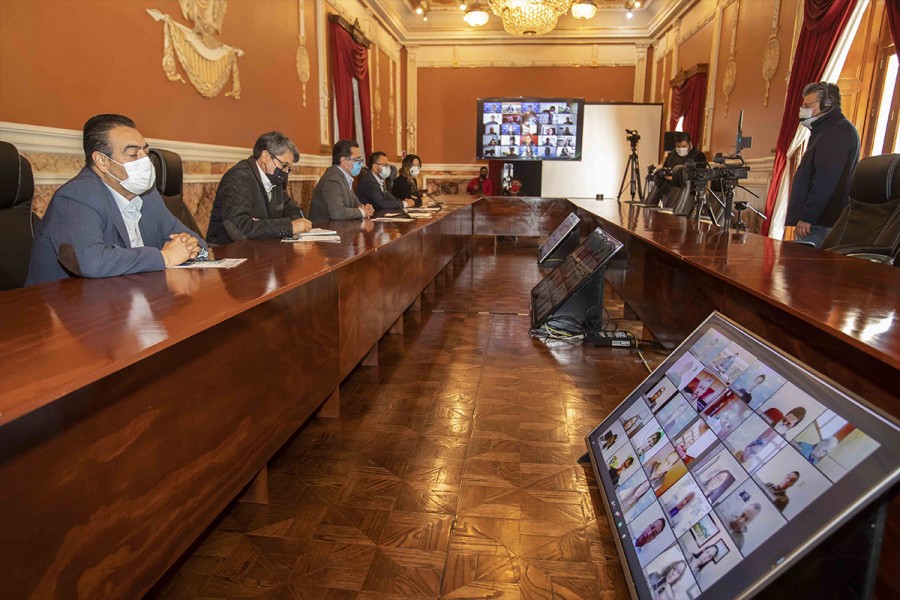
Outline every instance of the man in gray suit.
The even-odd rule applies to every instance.
[[[103,114],[90,118],[82,129],[86,165],[77,176],[62,186],[54,195],[35,235],[26,286],[76,276],[96,278],[159,270],[178,265],[205,252],[206,246],[198,234],[185,227],[166,207],[161,197],[154,187],[155,172],[148,155],[148,144],[131,119],[121,115]]]
[[[318,182],[313,193],[310,209],[310,220],[314,222],[333,220],[364,219],[372,216],[374,210],[371,205],[361,204],[352,188],[353,179],[360,173],[363,165],[363,159],[357,142],[350,140],[341,140],[333,146],[333,164],[325,172]]]

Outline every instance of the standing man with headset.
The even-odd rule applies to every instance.
[[[803,102],[799,111],[800,123],[811,131],[809,143],[794,177],[785,224],[789,226],[795,226],[795,241],[811,244],[819,248],[841,213],[848,200],[850,179],[859,158],[860,142],[857,131],[851,122],[842,114],[840,90],[837,85],[825,82],[807,84],[803,91]]]

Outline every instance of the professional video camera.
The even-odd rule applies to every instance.
[[[734,227],[739,231],[748,229],[741,218],[743,210],[749,209],[761,216],[763,215],[751,207],[748,202],[734,202],[734,188],[740,187],[752,195],[758,197],[756,194],[739,185],[738,181],[749,177],[750,168],[741,155],[742,149],[751,147],[752,138],[742,136],[743,111],[741,111],[738,123],[735,155],[725,156],[721,153],[716,154],[713,161],[716,166],[711,167],[705,163],[698,164],[688,160],[684,169],[684,179],[694,184],[694,203],[691,210],[691,217],[698,221],[706,212],[715,225],[719,225],[718,220],[707,200],[707,183],[712,183],[712,193],[723,210],[723,224],[726,229],[730,227],[733,208],[738,211],[738,220]],[[724,195],[724,201],[716,194],[717,189]]]
[[[626,139],[631,145],[634,149],[641,138],[637,130],[626,129]]]

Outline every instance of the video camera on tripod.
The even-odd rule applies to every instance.
[[[738,221],[734,227],[739,231],[748,229],[742,219],[743,210],[749,209],[765,219],[762,214],[750,207],[748,201],[734,203],[734,188],[740,187],[755,197],[759,196],[737,183],[749,177],[750,167],[746,165],[741,153],[744,148],[751,148],[752,138],[742,136],[743,111],[741,111],[738,123],[735,155],[726,156],[718,152],[712,161],[719,166],[711,167],[705,163],[699,164],[689,161],[685,164],[683,175],[685,180],[694,184],[695,199],[691,211],[692,218],[699,220],[705,211],[715,225],[720,224],[707,200],[707,184],[715,182],[711,187],[720,189],[724,196],[724,203],[716,194],[714,189],[712,193],[723,209],[723,225],[726,230],[730,227],[733,209],[738,210]]]
[[[641,184],[641,177],[637,149],[638,143],[641,138],[636,130],[626,129],[626,140],[630,143],[631,151],[628,159],[620,188],[617,197],[619,202],[628,180],[631,198],[630,203],[644,203],[644,193]]]
[[[637,130],[626,129],[626,139],[631,145],[633,149],[636,148],[637,144],[641,138]]]

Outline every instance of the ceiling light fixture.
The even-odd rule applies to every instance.
[[[633,13],[631,9],[627,9],[626,14],[626,18],[628,19],[632,19],[633,17]]]
[[[424,13],[423,9],[421,6],[417,6],[415,10],[416,14],[421,15]]]
[[[574,18],[585,20],[593,18],[596,14],[597,10],[597,6],[593,0],[575,0],[575,1],[571,8],[571,13]]]
[[[467,7],[467,6],[466,2],[461,2],[459,6],[459,9],[462,11],[466,11]]]
[[[487,0],[492,11],[501,18],[505,31],[513,35],[535,36],[547,33],[555,28],[559,17],[567,12],[573,0]]]
[[[464,19],[467,24],[472,27],[480,27],[486,24],[489,19],[488,13],[481,7],[477,1],[475,1],[466,13]]]

